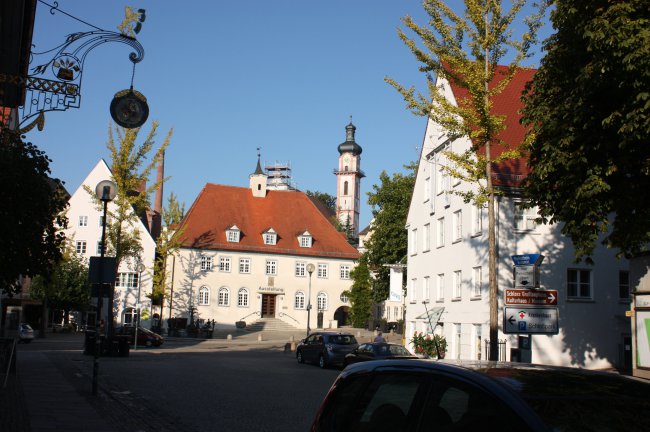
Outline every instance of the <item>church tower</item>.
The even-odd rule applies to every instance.
[[[365,175],[360,167],[362,148],[355,141],[355,134],[356,128],[351,121],[346,127],[346,141],[338,146],[339,158],[338,168],[333,171],[337,178],[337,219],[347,231],[349,237],[357,238],[359,233],[360,193],[360,181]]]

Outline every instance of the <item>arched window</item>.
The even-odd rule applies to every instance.
[[[343,193],[344,195],[348,195],[348,181],[345,181],[344,184],[344,189]]]
[[[249,305],[249,294],[247,289],[245,288],[240,288],[238,292],[238,306],[241,307],[248,307]]]
[[[123,316],[123,325],[127,326],[128,325],[135,325],[137,320],[137,309],[131,307],[124,309]]]
[[[341,294],[340,297],[341,302],[346,303],[349,301],[349,298],[343,294]]]
[[[305,296],[304,292],[300,291],[297,291],[295,295],[294,308],[297,309],[305,309]]]
[[[210,290],[207,286],[203,286],[199,289],[198,300],[198,304],[201,305],[209,305]]]
[[[319,311],[328,309],[327,308],[327,294],[323,292],[320,292],[317,297],[317,308]]]
[[[229,306],[229,292],[228,288],[224,287],[223,287],[219,289],[218,294],[218,305],[221,306]]]

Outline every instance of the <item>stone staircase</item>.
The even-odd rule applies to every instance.
[[[258,332],[263,331],[267,332],[280,331],[290,332],[298,330],[298,327],[295,327],[280,319],[274,318],[261,318],[256,321],[246,326],[245,331]]]

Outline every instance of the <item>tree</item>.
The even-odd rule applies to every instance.
[[[368,193],[368,202],[372,207],[373,220],[370,227],[371,233],[366,243],[368,264],[374,275],[373,288],[373,295],[375,302],[382,302],[388,298],[390,285],[390,269],[385,264],[403,263],[407,255],[408,241],[407,233],[404,229],[415,181],[415,174],[418,164],[412,163],[404,167],[408,170],[406,174],[396,173],[390,178],[385,171],[380,174],[380,185],[373,185],[373,191]]]
[[[403,19],[404,24],[418,37],[424,49],[400,29],[399,36],[421,64],[420,71],[426,74],[429,92],[424,96],[413,88],[405,88],[390,78],[385,79],[404,97],[409,109],[417,115],[426,116],[445,130],[449,138],[470,137],[472,145],[469,150],[461,154],[450,151],[444,153],[451,163],[444,169],[448,175],[473,184],[476,189],[458,194],[466,201],[479,205],[488,204],[488,256],[489,284],[491,360],[498,359],[498,290],[496,274],[495,197],[497,192],[492,183],[493,166],[519,155],[516,149],[507,149],[497,156],[492,152],[495,146],[506,147],[498,139],[498,135],[504,128],[505,118],[491,114],[492,100],[510,83],[522,61],[528,57],[545,11],[545,3],[540,4],[536,12],[523,20],[527,29],[518,38],[514,36],[511,27],[527,2],[523,0],[513,0],[510,9],[504,10],[499,0],[464,0],[464,15],[458,15],[441,0],[424,0],[424,7],[430,18],[431,28],[419,26],[409,16]],[[433,74],[467,91],[467,97],[460,97],[456,105],[446,98],[445,89],[437,83]],[[507,53],[513,57],[502,76],[496,76],[499,63]]]
[[[350,274],[353,284],[349,291],[346,291],[342,294],[348,297],[351,304],[350,313],[350,319],[353,327],[362,328],[366,327],[372,312],[373,301],[372,296],[371,276],[368,266],[368,259],[367,254],[362,254],[356,267],[352,270]]]
[[[55,265],[49,274],[35,276],[30,287],[30,297],[43,300],[44,308],[57,309],[64,311],[64,318],[66,325],[69,311],[86,311],[90,303],[90,289],[88,283],[88,264],[69,247],[64,250],[62,259]],[[42,324],[44,331],[46,323],[45,319]]]
[[[151,159],[147,162],[147,157],[155,145],[154,140],[158,126],[158,122],[153,122],[151,129],[147,136],[142,144],[136,144],[140,129],[126,129],[115,125],[114,129],[118,139],[117,145],[113,134],[113,126],[109,126],[107,146],[111,153],[111,168],[113,179],[117,185],[117,194],[107,218],[106,233],[107,243],[106,254],[115,257],[117,270],[121,263],[129,259],[137,260],[142,254],[141,234],[138,228],[140,218],[150,206],[149,199],[150,194],[158,187],[158,183],[153,184],[145,190],[141,190],[141,186],[145,183],[154,167],[158,164],[170,141],[173,129],[168,132],[162,144]],[[93,190],[86,188],[87,192],[92,196],[98,207],[103,209],[102,203],[95,195]]]
[[[331,195],[327,193],[316,191],[312,191],[308,190],[304,193],[310,197],[318,200],[323,203],[326,207],[336,213],[336,203],[337,199],[336,196]]]
[[[0,296],[3,290],[11,295],[20,289],[18,282],[20,275],[30,276],[48,272],[61,257],[65,238],[61,230],[67,226],[67,219],[63,211],[67,206],[67,196],[61,182],[57,179],[50,178],[50,160],[45,153],[29,142],[24,142],[21,136],[10,130],[2,129],[0,133],[0,176],[3,186],[0,191],[0,245]]]
[[[575,247],[576,259],[586,258],[589,263],[599,237],[605,246],[619,249],[621,254],[633,254],[645,248],[650,240],[650,147],[647,142],[650,134],[650,9],[647,2],[616,2],[601,0],[585,2],[566,0],[557,2],[551,18],[556,33],[545,42],[546,54],[525,96],[524,123],[530,126],[529,145],[531,173],[526,180],[526,194],[545,222],[564,222],[562,233],[570,237]]]

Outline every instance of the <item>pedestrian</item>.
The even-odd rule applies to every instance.
[[[374,342],[380,342],[385,343],[386,341],[384,337],[383,336],[381,331],[378,331],[377,335],[374,339]]]

